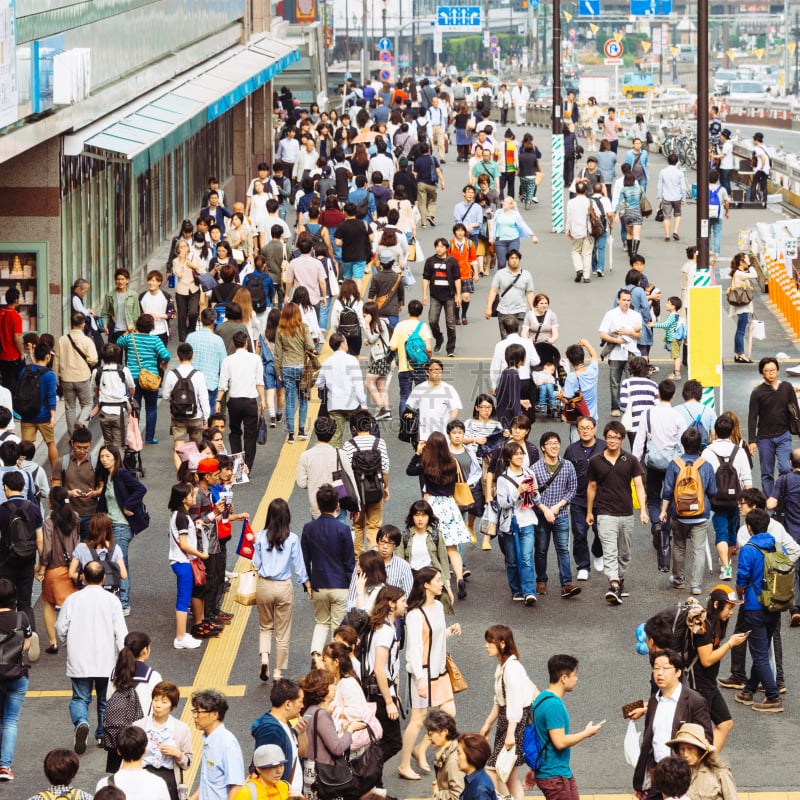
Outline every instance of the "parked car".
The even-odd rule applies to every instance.
[[[736,70],[732,69],[719,69],[714,73],[713,94],[718,96],[723,95],[727,95],[730,91],[730,83],[739,77]]]

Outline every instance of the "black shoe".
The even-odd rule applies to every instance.
[[[462,579],[457,582],[457,596],[459,600],[466,599],[467,593],[465,581]]]
[[[44,652],[48,654],[57,654],[58,652],[58,646],[56,645],[51,645],[46,648],[45,648]]]
[[[268,682],[269,678],[269,668],[267,664],[262,664],[260,668],[259,678],[263,682]]]
[[[76,754],[81,755],[86,751],[86,745],[89,732],[89,726],[87,722],[82,722],[75,728],[74,737],[74,744],[73,748]]]
[[[606,601],[611,605],[622,605],[621,592],[619,585],[609,585],[609,588],[605,594]]]
[[[435,341],[434,352],[435,352],[439,353],[442,348],[444,344],[444,340],[442,339],[438,339]]]
[[[580,283],[582,280],[582,272],[576,272],[575,278],[574,281],[576,283]]]

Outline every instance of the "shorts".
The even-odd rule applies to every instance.
[[[673,359],[677,359],[681,357],[682,344],[682,340],[676,340],[669,342],[670,357]]]
[[[462,293],[472,293],[475,291],[474,286],[474,280],[471,278],[467,279],[461,279],[461,289]]]
[[[358,261],[356,262],[342,262],[342,279],[353,278],[351,279],[360,280],[364,277],[366,266],[366,261]]]
[[[203,425],[201,418],[176,421],[173,417],[171,423],[171,433],[175,441],[185,442],[190,440],[199,445],[202,439]]]
[[[36,442],[36,432],[41,433],[43,439],[46,444],[54,443],[54,427],[46,423],[41,423],[21,422],[21,438],[28,441]]]
[[[263,370],[264,384],[265,389],[270,390],[279,389],[283,388],[283,383],[279,376],[276,373],[274,361],[272,361],[265,365]]]
[[[680,217],[682,213],[682,201],[672,201],[660,200],[660,208],[664,216],[664,219],[670,219],[674,217]]]
[[[170,565],[177,578],[177,594],[175,611],[185,613],[189,611],[191,599],[193,595],[194,581],[191,565],[187,562],[175,562]]]
[[[726,702],[719,688],[713,690],[710,694],[703,695],[706,700],[708,705],[710,718],[714,726],[732,719],[732,717]]]
[[[738,510],[734,508],[728,509],[712,509],[712,523],[715,535],[715,544],[726,542],[730,548],[736,545],[740,516]]]

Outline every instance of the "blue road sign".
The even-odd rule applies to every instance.
[[[379,49],[384,51],[388,51],[392,50],[392,41],[387,37],[382,37],[379,42]]]
[[[436,16],[437,22],[440,27],[464,27],[480,29],[481,25],[481,6],[438,6]]]
[[[662,16],[669,15],[672,11],[672,0],[630,0],[630,14],[634,16]]]
[[[600,0],[580,0],[578,6],[578,16],[599,16],[600,12]],[[637,0],[631,0],[631,2],[635,2]]]

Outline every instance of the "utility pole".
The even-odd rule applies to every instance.
[[[367,0],[362,0],[362,63],[361,67],[362,73],[362,86],[366,86],[369,81],[369,60],[370,54],[368,28],[367,29],[368,11],[368,5]]]
[[[552,110],[552,167],[551,182],[552,204],[552,233],[563,233],[565,229],[565,222],[564,218],[565,204],[563,176],[564,154],[564,138],[561,132],[561,41],[560,0],[553,0],[552,11],[553,15],[552,24],[553,89]]]
[[[697,72],[698,95],[697,100],[697,208],[696,225],[697,269],[709,269],[709,196],[708,192],[709,158],[708,100],[709,92],[708,55],[708,0],[699,0],[697,22],[697,51],[698,55]]]
[[[793,31],[793,35],[795,46],[795,68],[794,77],[792,83],[792,92],[796,97],[800,92],[799,86],[800,76],[800,12],[795,11],[795,25]]]

